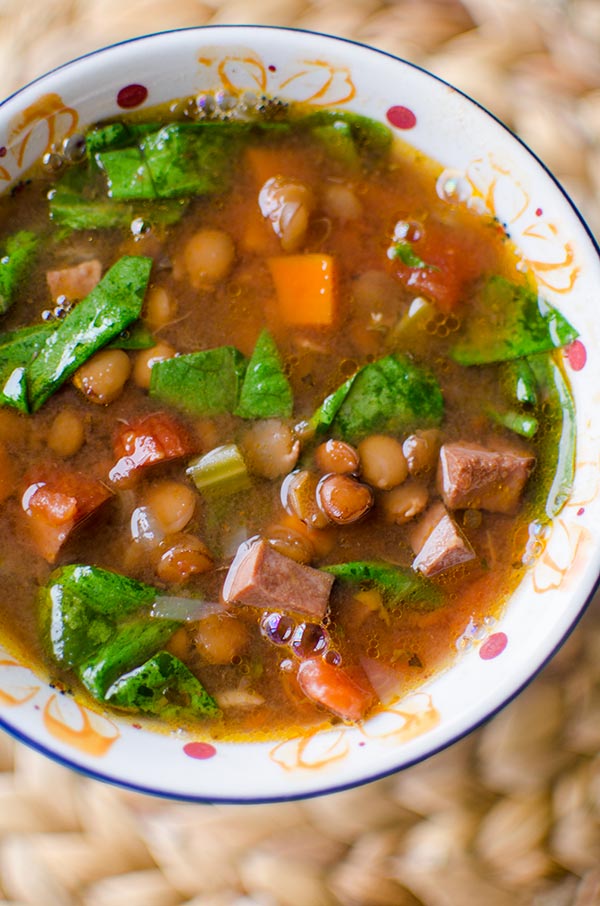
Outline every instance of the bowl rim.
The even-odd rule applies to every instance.
[[[281,795],[241,796],[208,796],[163,790],[126,780],[83,765],[49,748],[25,732],[12,725],[0,714],[0,728],[17,740],[57,763],[87,778],[101,781],[120,788],[170,801],[204,804],[262,804],[287,802],[319,797],[349,790],[396,774],[431,758],[463,739],[495,717],[530,685],[554,657],[582,619],[600,587],[600,567],[588,593],[559,639],[541,661],[512,692],[474,722],[454,733],[421,755],[417,755],[396,766],[372,773],[364,772],[351,781],[319,786],[315,789]],[[72,58],[51,68],[27,82],[0,101],[0,111],[10,102],[38,83],[57,73],[124,46],[156,40],[169,35],[220,31],[269,32],[287,32],[307,35],[357,47],[407,66],[448,88],[475,107],[504,131],[533,161],[551,181],[575,216],[600,261],[600,246],[585,218],[562,184],[538,155],[496,115],[466,92],[422,66],[388,51],[355,39],[301,27],[246,23],[224,23],[182,27],[151,32],[112,42]]]

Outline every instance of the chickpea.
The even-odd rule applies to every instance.
[[[362,518],[371,508],[373,504],[373,494],[370,488],[347,475],[333,475],[326,476],[320,481],[317,490],[317,500],[322,510],[330,521],[340,525],[352,524]]]
[[[416,477],[425,476],[435,468],[440,445],[440,432],[436,429],[421,430],[406,438],[403,444],[403,450],[410,474]]]
[[[408,475],[408,468],[401,444],[397,439],[384,435],[372,435],[363,440],[357,447],[361,462],[361,473],[364,480],[369,484],[379,489],[388,490],[402,483]]]
[[[249,638],[248,627],[238,619],[228,614],[212,614],[199,622],[197,631],[194,636],[194,643],[197,650],[208,663],[216,665],[228,664],[242,653],[248,642]]]
[[[233,266],[235,255],[235,248],[231,237],[223,230],[205,228],[198,231],[187,241],[184,250],[184,261],[188,276],[193,286],[199,288],[213,285],[224,279],[228,274]]]
[[[331,439],[319,445],[315,451],[315,462],[317,466],[322,472],[326,473],[349,474],[358,472],[360,463],[359,456],[357,450],[349,444],[340,440]]]
[[[154,365],[171,358],[175,356],[175,350],[170,344],[161,341],[154,346],[148,349],[142,350],[137,355],[133,369],[133,378],[136,384],[143,389],[149,389],[151,381],[151,371]]]
[[[324,194],[324,200],[325,210],[328,215],[344,223],[359,219],[362,214],[362,206],[354,191],[348,186],[339,183],[335,183],[326,188]]]
[[[281,490],[281,500],[287,511],[312,528],[324,528],[329,524],[329,520],[317,503],[316,494],[319,480],[316,475],[306,470],[302,470],[290,474],[283,482]]]
[[[50,425],[47,436],[47,444],[51,451],[64,459],[72,456],[79,451],[85,440],[85,430],[83,421],[73,410],[65,409],[58,413]]]
[[[156,567],[156,575],[164,582],[170,584],[184,584],[195,574],[201,574],[211,569],[213,565],[213,559],[205,544],[198,538],[190,534],[180,534],[165,540],[161,546],[162,553]]]
[[[171,534],[179,532],[188,524],[193,517],[196,503],[196,494],[189,486],[180,482],[169,480],[163,480],[150,485],[146,492],[145,501],[147,506],[158,521],[165,534]]]
[[[300,443],[294,436],[292,430],[284,423],[276,419],[270,419],[257,422],[246,432],[242,441],[242,446],[245,459],[250,470],[256,474],[269,479],[273,479],[288,473],[294,468],[300,452]]]
[[[279,238],[284,251],[294,251],[300,247],[305,237],[308,228],[310,216],[314,206],[314,198],[311,190],[301,182],[277,176],[267,180],[260,191],[258,201],[261,212],[271,223],[274,231]]]
[[[146,299],[145,306],[145,320],[151,330],[157,330],[172,322],[175,318],[177,314],[177,306],[175,301],[170,295],[165,288],[158,286],[154,286],[149,289]]]
[[[417,515],[424,511],[428,503],[429,495],[426,485],[421,482],[410,479],[404,483],[383,494],[380,501],[385,516],[388,521],[401,525],[408,522]]]
[[[315,554],[314,546],[306,535],[288,526],[282,525],[274,525],[269,528],[265,534],[266,539],[273,548],[279,552],[299,563],[308,564],[311,562]]]
[[[126,351],[119,349],[104,349],[94,355],[77,370],[73,377],[73,383],[90,401],[100,405],[106,405],[118,398],[122,391],[131,371],[131,363]]]

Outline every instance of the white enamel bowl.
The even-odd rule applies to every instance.
[[[220,744],[175,733],[168,736],[133,726],[132,722],[89,712],[48,686],[8,651],[0,648],[0,726],[40,751],[91,776],[156,794],[200,801],[264,801],[309,796],[366,782],[424,759],[474,728],[510,700],[532,677],[565,639],[593,594],[600,566],[600,349],[597,303],[600,272],[598,249],[576,210],[546,168],[500,123],[460,92],[413,65],[352,42],[294,30],[238,26],[182,30],[134,40],[87,55],[35,81],[0,105],[0,187],[9,185],[55,140],[94,121],[199,92],[264,93],[357,112],[389,123],[399,136],[446,166],[461,203],[479,205],[505,224],[525,264],[532,269],[547,299],[579,330],[580,338],[568,351],[565,364],[576,400],[578,436],[576,479],[573,494],[553,524],[544,548],[498,622],[470,628],[453,665],[418,693],[398,700],[360,729],[348,727],[278,743]]]

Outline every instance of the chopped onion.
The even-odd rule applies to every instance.
[[[391,666],[376,659],[365,657],[360,657],[360,663],[372,687],[382,704],[387,704],[398,695],[400,688],[400,678],[395,670]]]
[[[251,708],[264,704],[265,701],[264,696],[241,687],[235,689],[231,689],[215,694],[215,698],[218,704],[221,709],[232,708]]]
[[[168,619],[179,621],[197,622],[215,614],[225,613],[226,609],[221,602],[206,601],[198,598],[165,595],[157,597],[152,605],[150,615],[155,618]]]
[[[159,521],[150,508],[144,506],[140,506],[133,510],[130,523],[131,531],[131,535],[134,541],[149,549],[157,546],[165,539],[165,533],[161,526]]]

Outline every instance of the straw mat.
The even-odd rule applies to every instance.
[[[88,781],[0,735],[0,906],[396,906],[600,906],[600,622],[596,600],[565,647],[525,692],[482,730],[424,764],[356,790],[299,803],[243,807],[172,804]],[[597,235],[600,231],[600,0],[200,0],[0,0],[0,96],[52,66],[103,44],[145,32],[180,26],[238,22],[293,25],[354,37],[422,64],[473,95],[519,133],[556,173],[575,199]]]

